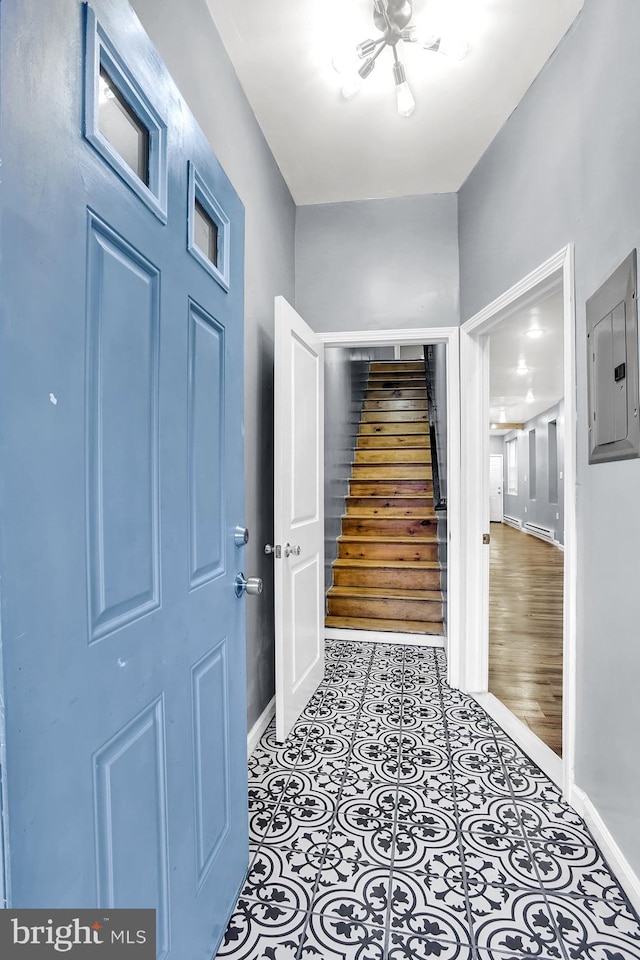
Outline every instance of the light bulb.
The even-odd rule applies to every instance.
[[[401,39],[406,42],[413,43],[418,42],[419,38],[419,32],[417,26],[412,25],[402,30]]]
[[[406,75],[403,65],[397,59],[393,66],[394,72],[394,77],[396,85],[397,107],[399,115],[403,117],[410,117],[413,113],[415,109],[415,100],[406,79]]]
[[[443,36],[440,41],[438,52],[451,59],[460,61],[465,58],[469,50],[469,43],[464,39],[453,36]]]
[[[413,114],[416,104],[411,90],[407,82],[404,81],[396,86],[397,102],[397,108],[400,116],[408,118]]]
[[[342,95],[345,99],[349,100],[355,97],[359,91],[361,86],[361,79],[358,73],[355,72],[351,74],[344,74],[342,78],[341,87],[341,91]]]

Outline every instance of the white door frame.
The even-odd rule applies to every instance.
[[[577,559],[576,526],[576,408],[574,250],[570,243],[461,326],[460,355],[461,377],[462,506],[464,519],[462,533],[465,590],[464,621],[461,633],[465,643],[460,656],[462,667],[457,677],[462,690],[474,694],[540,766],[561,786],[567,798],[575,781],[576,670],[576,581]],[[555,290],[562,290],[564,309],[564,356],[565,446],[564,478],[565,520],[563,645],[563,757],[562,761],[488,691],[489,638],[488,634],[489,550],[482,542],[482,536],[489,528],[489,335],[498,325]]]
[[[447,591],[448,606],[447,635],[445,639],[448,667],[448,681],[453,686],[460,686],[459,679],[461,675],[462,619],[461,495],[460,478],[460,394],[459,327],[431,327],[412,329],[395,329],[327,332],[318,334],[319,339],[328,347],[398,346],[443,343],[447,345],[446,358],[447,384],[447,519],[448,541],[447,560],[448,568]]]

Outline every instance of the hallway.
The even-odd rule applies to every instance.
[[[554,545],[500,523],[491,523],[489,651],[489,690],[556,753],[562,756],[563,635],[563,575],[564,553]]]
[[[435,648],[329,641],[326,648],[326,677],[283,747],[275,743],[272,724],[251,758],[249,774],[251,869],[217,956],[239,960],[291,960],[311,957],[326,960],[389,960],[436,957],[446,960],[495,960],[528,956],[561,960],[640,960],[640,923],[603,860],[582,820],[562,799],[556,787],[518,749],[471,698],[447,687],[444,651]]]

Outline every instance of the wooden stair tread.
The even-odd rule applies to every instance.
[[[442,635],[444,631],[442,623],[404,620],[393,620],[366,618],[356,618],[328,616],[325,619],[325,627],[359,630],[404,633],[412,633],[424,635]]]
[[[429,436],[429,423],[423,420],[407,422],[408,421],[360,422],[359,437],[390,437],[415,435],[416,436]]]
[[[333,566],[344,568],[349,567],[353,567],[375,569],[386,569],[401,570],[405,569],[428,570],[439,570],[441,565],[438,561],[422,560],[415,560],[401,561],[355,558],[339,558],[333,561]]]
[[[352,535],[341,535],[337,538],[339,542],[359,543],[370,544],[372,541],[397,545],[417,544],[422,545],[426,543],[437,543],[437,537],[432,534],[428,534],[422,537],[393,536],[374,534],[370,536]]]
[[[412,493],[408,492],[398,497],[398,499],[419,500],[423,500],[428,497],[423,493]],[[396,498],[388,496],[373,494],[367,494],[364,498],[377,501],[388,501]],[[347,499],[362,499],[362,497],[356,496],[347,496]]]
[[[422,508],[413,513],[410,518],[401,513],[395,518],[390,511],[383,514],[372,512],[366,512],[358,513],[357,518],[348,513],[342,515],[341,519],[347,519],[351,520],[356,519],[359,521],[364,520],[374,520],[376,521],[388,519],[398,519],[427,520],[433,521],[438,519],[434,511],[430,511]],[[391,498],[381,498],[379,499],[386,500]]]
[[[422,359],[414,359],[412,360],[385,360],[371,361],[369,369],[370,373],[379,372],[400,372],[420,370],[424,370],[425,361]]]
[[[417,433],[403,434],[360,434],[357,439],[356,450],[383,450],[392,448],[405,449],[423,449],[430,450],[430,437],[427,431],[421,434]]]
[[[424,410],[401,410],[397,411],[389,410],[364,410],[362,416],[361,422],[368,423],[389,423],[402,424],[412,422],[428,423],[428,413],[425,408]]]
[[[380,588],[361,586],[338,586],[334,585],[329,588],[328,596],[343,597],[355,597],[373,599],[386,599],[390,598],[442,603],[442,591],[420,589]]]

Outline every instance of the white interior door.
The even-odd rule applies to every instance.
[[[274,542],[279,548],[275,556],[276,738],[283,742],[324,675],[324,476],[323,343],[283,297],[275,299],[275,499]]]
[[[503,504],[503,455],[499,455],[495,454],[490,456],[490,521],[502,522],[504,517]]]

